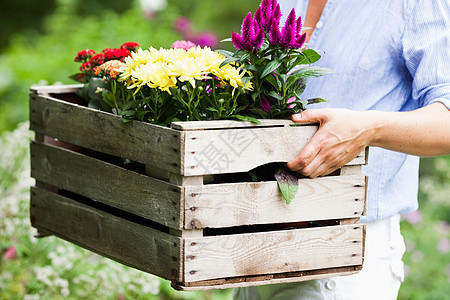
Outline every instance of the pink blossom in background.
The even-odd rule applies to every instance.
[[[193,41],[193,42],[202,47],[207,47],[214,48],[218,45],[219,41],[218,38],[215,33],[209,32],[204,32],[206,33],[195,34],[189,39]]]
[[[411,268],[407,265],[405,263],[403,267],[404,269],[404,274],[405,278],[409,275],[410,271]]]
[[[12,260],[16,258],[17,258],[17,251],[15,247],[13,246],[12,246],[8,248],[3,255],[3,259],[8,260]]]
[[[216,34],[212,32],[197,32],[193,31],[191,22],[188,18],[182,17],[177,19],[176,19],[173,25],[174,29],[182,34],[184,40],[188,40],[199,46],[204,47],[216,48],[219,43],[219,40]]]
[[[437,246],[437,250],[442,253],[448,253],[450,249],[450,242],[448,238],[442,237]]]
[[[441,235],[448,235],[450,232],[450,227],[449,223],[448,223],[445,221],[441,221],[438,227],[438,233]]]
[[[404,219],[410,223],[411,224],[417,224],[421,223],[423,219],[422,214],[420,211],[415,211],[410,213],[404,214],[402,215],[403,219]]]
[[[183,17],[179,17],[181,18],[176,19],[174,23],[174,29],[179,32],[182,33],[187,33],[191,32],[191,21],[187,18]]]
[[[422,251],[416,250],[411,253],[411,261],[413,261],[415,263],[419,263],[423,261],[424,257],[424,255]]]
[[[188,50],[188,49],[196,47],[196,44],[190,41],[180,40],[178,40],[172,44],[171,48],[176,49],[181,49]]]

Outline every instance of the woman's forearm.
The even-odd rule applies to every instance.
[[[406,112],[391,112],[369,111],[367,113],[372,119],[374,125],[372,139],[369,145],[414,155],[421,156],[436,156],[450,154],[450,111],[441,103],[434,103],[414,111]]]

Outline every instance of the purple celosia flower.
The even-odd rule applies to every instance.
[[[270,30],[273,25],[273,20],[275,20],[278,27],[281,17],[281,10],[279,5],[276,0],[263,0],[257,10],[255,14],[255,18],[262,27],[264,28],[265,32],[270,32]]]
[[[241,33],[240,35],[236,33],[232,32],[231,36],[233,44],[236,48],[240,50],[255,51],[259,49],[262,45],[264,41],[264,31],[261,25],[257,21],[256,19],[253,19],[252,14],[249,12],[244,19],[241,29]]]
[[[270,103],[266,97],[262,96],[259,108],[265,112],[269,112],[271,107]]]
[[[284,26],[280,33],[278,26],[274,26],[275,22],[273,19],[270,35],[270,39],[269,39],[272,44],[279,44],[284,47],[291,48],[302,48],[306,40],[306,33],[301,34],[302,28],[301,16],[297,19],[295,14],[295,10],[292,9],[286,21]]]

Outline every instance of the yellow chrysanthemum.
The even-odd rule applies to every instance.
[[[168,64],[173,63],[177,61],[186,59],[188,57],[187,55],[187,51],[183,49],[180,49],[176,48],[174,49],[160,49],[160,54],[164,61],[165,62],[170,63]]]
[[[176,78],[169,76],[168,72],[167,64],[163,62],[156,62],[154,63],[149,63],[137,67],[131,71],[131,79],[133,80],[134,84],[128,87],[131,89],[137,87],[137,92],[142,86],[146,85],[152,88],[158,88],[162,91],[165,91],[171,94],[170,89],[171,87],[175,87],[177,82]]]
[[[184,82],[188,81],[195,89],[195,80],[202,80],[206,79],[209,72],[208,68],[199,60],[192,58],[188,58],[183,60],[175,61],[173,63],[168,65],[169,70],[168,74],[172,76],[176,76],[180,82]]]
[[[131,56],[125,58],[125,62],[126,66],[121,69],[122,74],[120,75],[119,79],[123,81],[129,79],[131,75],[131,71],[139,66],[144,65],[148,63],[153,63],[161,60],[161,55],[158,50],[151,47],[150,46],[149,50],[143,50],[139,48],[137,52],[133,52]]]
[[[247,90],[252,90],[253,88],[251,82],[246,82],[248,83],[244,85],[242,79],[246,72],[246,71],[239,68],[238,69],[230,65],[226,65],[221,68],[218,68],[213,70],[213,74],[217,76],[222,82],[228,82],[232,87],[236,88],[241,87]]]

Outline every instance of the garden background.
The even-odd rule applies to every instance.
[[[28,129],[28,91],[31,85],[64,84],[75,83],[67,77],[77,72],[78,65],[72,61],[78,51],[88,48],[98,51],[108,47],[118,47],[124,42],[139,42],[142,47],[169,47],[177,39],[189,39],[201,44],[218,47],[218,41],[229,37],[232,30],[239,31],[241,21],[246,12],[255,10],[260,0],[221,0],[144,0],[138,1],[102,0],[21,0],[0,2],[1,19],[0,44],[0,299],[227,299],[231,298],[231,290],[188,293],[174,292],[168,282],[113,262],[53,237],[38,240],[32,236],[36,233],[28,221],[29,187],[33,182],[29,175],[29,141],[32,136]],[[402,229],[407,244],[407,253],[404,258],[406,277],[401,289],[399,299],[445,299],[450,293],[450,156],[438,158],[422,159],[420,185],[420,211],[403,216]],[[230,47],[224,43],[221,48]]]

